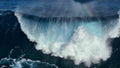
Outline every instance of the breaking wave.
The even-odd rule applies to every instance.
[[[106,61],[111,55],[112,48],[111,47],[107,41],[110,37],[111,38],[119,37],[119,33],[120,23],[119,19],[107,21],[73,21],[69,22],[65,21],[56,21],[58,22],[51,21],[45,22],[41,21],[37,21],[23,17],[25,16],[21,14],[16,12],[15,15],[16,15],[21,26],[22,31],[25,33],[30,40],[31,41],[33,41],[37,43],[35,46],[37,50],[41,50],[46,54],[51,54],[54,56],[56,56],[67,59],[68,58],[74,60],[75,64],[77,64],[77,65],[83,62],[85,63],[85,65],[89,67],[92,63],[94,64],[98,64],[101,60]]]

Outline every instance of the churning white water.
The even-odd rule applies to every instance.
[[[79,21],[75,22],[73,21],[69,22],[65,21],[56,21],[58,22],[51,21],[45,22],[37,21],[30,19],[25,18],[22,14],[16,12],[15,15],[16,15],[21,26],[22,31],[25,33],[30,40],[31,41],[35,41],[37,44],[35,46],[37,50],[41,50],[46,54],[50,54],[51,52],[53,56],[56,56],[61,57],[67,59],[68,57],[73,60],[74,60],[75,64],[79,64],[82,62],[84,62],[86,66],[90,66],[92,62],[94,64],[100,63],[98,62],[101,60],[106,61],[111,55],[111,48],[108,42],[107,41],[108,38],[114,38],[119,36],[119,33],[120,23],[119,19],[115,21],[109,21],[110,23],[106,24],[101,21],[102,22],[96,21]]]

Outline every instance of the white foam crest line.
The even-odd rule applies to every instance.
[[[119,16],[118,22],[116,26],[111,30],[109,34],[110,38],[112,38],[119,37],[120,35],[120,12],[118,12]]]
[[[20,14],[16,13],[17,12],[18,12],[16,9],[15,15],[17,18],[20,25],[22,31],[26,34],[30,33],[27,31],[28,32],[24,31],[25,28],[21,26],[24,26],[24,23],[22,23],[22,18]],[[32,41],[36,41],[34,37],[30,36],[32,37],[29,36],[30,39],[28,40]],[[28,35],[27,36],[28,38]]]
[[[9,58],[3,58],[0,60],[0,64],[2,64],[2,61],[4,61],[8,62],[12,60],[13,60],[13,63],[9,65],[14,68],[22,68],[22,65],[21,64],[25,62],[29,62],[36,63],[36,62],[40,63],[45,64],[56,67],[57,68],[58,68],[58,66],[54,64],[51,64],[47,62],[42,62],[38,60],[34,61],[30,59],[27,59],[23,58],[20,60]],[[6,66],[1,66],[4,67]],[[31,65],[30,63],[29,65]],[[14,63],[15,63],[15,64],[14,65]]]

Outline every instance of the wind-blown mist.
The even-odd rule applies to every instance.
[[[55,0],[51,1],[49,0],[43,1],[45,0],[41,0],[37,2],[29,5],[29,4],[21,6],[18,8],[16,8],[20,11],[17,11],[23,13],[37,16],[42,17],[77,17],[82,16],[80,17],[85,16],[88,14],[86,13],[82,10],[82,7],[80,3],[75,2],[72,0]],[[62,9],[62,13],[61,11]],[[27,12],[24,12],[25,11]]]
[[[116,15],[118,10],[120,9],[119,2],[120,4],[120,1],[118,0],[113,0],[115,1],[111,0],[112,1],[108,0],[103,1],[105,0],[77,0],[79,1],[75,0],[51,0],[53,1],[49,0],[37,0],[31,3],[27,2],[27,3],[25,2],[21,4],[18,4],[17,10],[18,9],[19,9],[18,13],[19,12],[23,13],[37,16],[42,17],[96,17],[101,16],[99,17],[109,16]],[[81,1],[89,1],[86,3],[81,3]],[[24,4],[25,3],[27,4]]]
[[[100,63],[98,62],[101,60],[105,61],[110,57],[111,53],[111,48],[108,42],[107,43],[108,38],[114,38],[119,36],[119,32],[120,24],[119,19],[115,21],[108,21],[111,23],[106,22],[107,24],[103,24],[105,23],[104,21],[98,22],[100,21],[79,21],[75,22],[73,21],[69,22],[65,21],[58,21],[56,22],[52,21],[44,22],[32,20],[24,17],[25,16],[21,14],[16,12],[15,14],[17,17],[23,31],[31,41],[33,41],[37,43],[35,46],[37,50],[42,50],[44,53],[49,54],[51,53],[54,57],[55,56],[61,57],[66,59],[68,58],[74,60],[75,64],[79,64],[83,62],[84,62],[86,66],[90,66],[92,62],[94,64]]]

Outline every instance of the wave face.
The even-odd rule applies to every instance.
[[[99,63],[101,60],[106,61],[111,55],[111,47],[109,44],[109,43],[108,39],[111,38],[119,37],[119,33],[120,23],[119,19],[108,21],[73,21],[69,22],[65,21],[59,21],[59,20],[55,22],[53,21],[43,22],[45,21],[37,21],[23,17],[25,16],[21,14],[16,12],[15,15],[16,15],[21,26],[22,31],[25,33],[30,40],[31,41],[33,41],[37,43],[35,46],[37,50],[41,50],[46,54],[51,54],[54,56],[55,56],[67,59],[68,58],[74,60],[75,64],[85,63],[85,65],[89,67],[92,63],[95,64]]]

